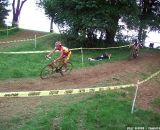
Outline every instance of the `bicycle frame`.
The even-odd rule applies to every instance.
[[[52,77],[56,75],[57,72],[57,74],[60,73],[63,77],[65,72],[66,74],[72,70],[72,64],[69,62],[66,63],[66,68],[64,65],[65,65],[65,64],[60,61],[56,62],[52,62],[44,67],[41,71],[40,75],[41,79],[46,79],[50,77]],[[63,68],[64,67],[64,70]]]

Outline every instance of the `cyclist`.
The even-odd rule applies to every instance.
[[[139,48],[143,47],[142,46],[137,40],[136,38],[133,42],[134,43],[129,46],[133,48],[131,49],[135,49],[137,52],[137,57],[139,53]]]
[[[70,49],[66,48],[68,47],[63,46],[61,41],[57,41],[55,44],[55,49],[54,47],[53,51],[52,51],[45,57],[50,57],[53,53],[57,51],[57,50],[61,52],[60,58],[59,56],[55,61],[54,59],[50,65],[53,65],[55,62],[60,61],[59,63],[66,64],[69,59],[71,55],[71,53]]]

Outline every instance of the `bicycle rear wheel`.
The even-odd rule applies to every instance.
[[[44,68],[42,68],[40,75],[41,79],[46,79],[52,77],[54,73],[54,68],[51,66],[46,65]]]
[[[73,68],[73,66],[71,62],[67,62],[67,64],[63,65],[61,69],[61,73],[62,71],[61,75],[65,74],[69,74]]]
[[[129,54],[128,60],[135,59],[138,57],[138,53],[136,49],[132,48],[131,52],[130,50],[130,56]]]
[[[133,52],[133,58],[137,58],[138,56],[138,52],[139,51],[135,50]]]

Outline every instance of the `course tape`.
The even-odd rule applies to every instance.
[[[31,97],[44,96],[48,96],[63,95],[78,94],[93,92],[99,92],[109,90],[124,88],[131,87],[135,86],[135,84],[128,84],[126,85],[110,86],[106,87],[102,87],[88,88],[73,89],[57,90],[40,91],[36,91],[20,92],[2,92],[0,93],[0,97]]]
[[[34,38],[35,39],[31,38],[33,39],[28,38],[26,39],[18,40],[8,41],[0,42],[0,44],[4,43],[2,44],[7,43],[15,43],[29,41],[34,41],[36,39]],[[37,37],[35,38],[38,39],[43,38],[54,34],[52,33],[50,33],[45,35]]]
[[[43,51],[27,51],[13,52],[0,52],[0,54],[29,54],[42,53],[48,53],[52,50],[45,50]],[[72,50],[80,50],[82,48],[75,48],[73,49],[69,49]]]
[[[43,38],[54,34],[55,33],[48,33],[48,34],[41,36],[37,37],[37,39]]]
[[[155,73],[151,75],[145,79],[139,82],[139,84],[142,84],[148,81],[152,78],[156,76],[160,73],[160,70]]]
[[[112,49],[121,48],[128,47],[130,45],[125,45],[123,46],[113,47],[101,48],[82,48],[85,49],[89,50],[102,49],[100,50],[107,49]]]
[[[16,40],[10,41],[0,42],[0,44],[4,43],[2,44],[7,43],[14,43],[27,41],[32,41],[36,39],[25,39],[21,40]]]
[[[13,28],[0,30],[1,31],[6,31],[9,30],[7,31],[12,30],[18,27],[13,27]]]
[[[0,54],[32,54],[39,53],[37,54],[42,53],[49,53],[50,51],[51,50],[47,50],[43,51],[28,51],[14,52],[0,52]]]
[[[38,53],[47,53],[51,51],[49,50],[46,50],[42,51],[28,51],[14,52],[0,52],[0,54],[30,54],[33,53],[31,54]],[[83,50],[81,49],[85,50],[84,49],[86,50],[93,49],[91,50],[96,49],[100,49],[98,50],[106,49],[119,48],[121,48],[129,46],[130,45],[127,45],[123,46],[115,47],[101,48],[74,48],[69,50]],[[33,40],[34,40],[34,39],[33,38]]]
[[[121,85],[113,86],[103,87],[87,88],[73,89],[57,90],[50,90],[46,91],[48,90],[42,91],[34,91],[18,92],[2,92],[0,93],[0,97],[30,97],[43,96],[47,96],[62,95],[77,94],[87,93],[92,92],[99,92],[109,90],[124,88],[137,86],[135,85],[137,84],[128,84],[126,85]],[[158,71],[147,78],[146,79],[139,82],[139,85],[144,83],[145,82],[146,82],[152,78],[156,76],[160,73],[160,70]]]

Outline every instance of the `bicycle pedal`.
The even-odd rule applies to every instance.
[[[52,65],[48,65],[49,68],[53,68],[53,66]]]
[[[68,70],[62,70],[62,72],[66,72]]]

